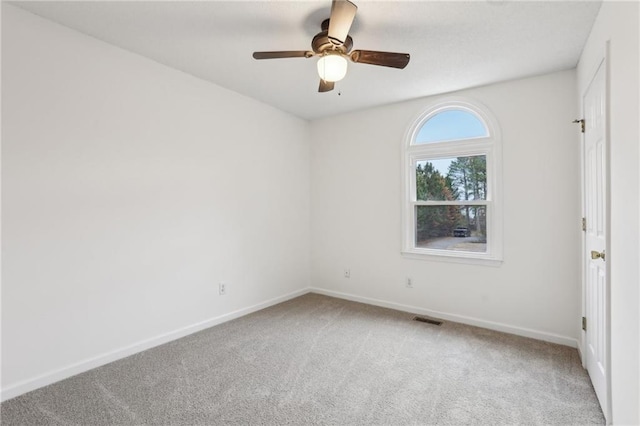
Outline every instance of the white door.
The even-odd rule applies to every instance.
[[[607,417],[608,409],[608,353],[609,341],[608,337],[609,297],[606,266],[608,261],[606,250],[607,232],[607,134],[606,130],[607,118],[606,76],[605,61],[599,67],[583,98],[584,124],[585,128],[584,145],[585,213],[586,217],[585,260],[586,269],[585,273],[586,359],[586,366],[603,411]]]

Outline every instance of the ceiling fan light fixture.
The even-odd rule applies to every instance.
[[[321,31],[313,37],[311,44],[311,50],[293,51],[271,51],[253,52],[253,59],[305,58],[318,57],[317,68],[321,80],[318,89],[319,94],[331,91],[336,87],[334,83],[343,79],[346,75],[348,58],[351,62],[401,69],[405,68],[409,62],[411,56],[407,53],[403,53],[363,50],[352,50],[353,40],[349,33],[355,17],[357,6],[349,0],[332,0],[332,4],[330,17],[321,22]]]
[[[345,77],[347,70],[347,60],[342,54],[326,54],[321,56],[317,63],[318,73],[321,79],[328,82],[336,82],[341,80]]]

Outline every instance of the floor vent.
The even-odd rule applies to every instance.
[[[416,317],[413,318],[414,321],[422,322],[430,324],[439,326],[442,325],[442,321],[431,319],[429,318],[416,316]]]

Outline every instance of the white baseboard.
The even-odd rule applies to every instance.
[[[586,355],[583,349],[583,344],[585,337],[584,338],[585,332],[581,330],[581,339],[576,341],[577,345],[577,348],[581,362],[583,368],[585,369],[587,368],[586,361]]]
[[[370,298],[318,288],[310,288],[310,292],[362,303],[378,306],[411,313],[428,316],[450,321],[479,327],[507,333],[577,348],[579,347],[577,339],[552,333],[551,333],[484,320],[476,318],[442,312]]]
[[[254,305],[212,318],[126,346],[73,364],[8,386],[0,391],[0,401],[4,401],[28,392],[87,371],[140,352],[214,326],[249,314],[305,294],[309,292],[309,287],[259,303]]]
[[[560,335],[483,320],[475,318],[452,314],[360,296],[318,288],[306,288],[268,300],[258,304],[215,317],[151,338],[102,354],[3,388],[0,392],[0,401],[4,401],[28,392],[101,366],[109,363],[208,328],[249,314],[311,292],[338,298],[437,318],[541,340],[564,345],[580,349],[576,339]]]

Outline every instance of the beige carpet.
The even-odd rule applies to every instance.
[[[281,304],[124,359],[2,403],[1,407],[2,425],[214,425],[243,424],[280,425],[329,424],[333,425],[504,424],[604,424],[604,419],[587,375],[580,365],[577,350],[567,347],[448,322],[438,326],[413,321],[411,314],[311,294]]]

